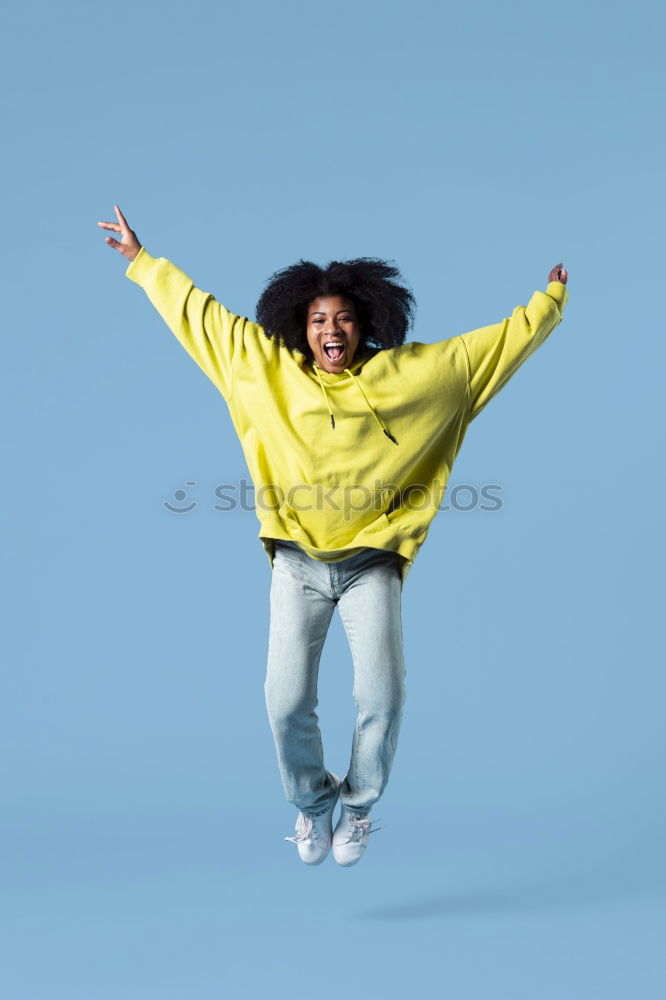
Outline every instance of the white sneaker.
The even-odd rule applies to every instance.
[[[341,782],[337,775],[334,775],[338,783],[337,793],[329,809],[318,816],[312,817],[299,812],[295,826],[296,836],[283,838],[297,844],[299,856],[304,863],[312,866],[321,864],[329,854],[332,844],[332,817],[337,803]]]
[[[373,822],[379,822],[353,813],[342,803],[341,813],[332,838],[333,855],[338,864],[346,867],[356,864],[363,855],[368,845],[369,835],[383,828],[379,827],[372,828]]]

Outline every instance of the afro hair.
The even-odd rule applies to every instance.
[[[356,307],[361,333],[358,350],[394,348],[403,344],[414,317],[416,305],[412,292],[404,285],[398,268],[386,261],[370,257],[362,257],[347,261],[332,261],[324,268],[304,259],[271,274],[256,306],[256,320],[268,337],[276,339],[290,350],[297,349],[312,360],[313,355],[307,340],[307,314],[310,303],[319,296],[343,295],[351,299]]]

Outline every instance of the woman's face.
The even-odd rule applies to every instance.
[[[340,373],[351,364],[359,343],[361,333],[356,310],[352,300],[343,295],[320,296],[309,303],[307,319],[307,340],[318,366],[329,373]],[[326,345],[330,345],[327,352]]]

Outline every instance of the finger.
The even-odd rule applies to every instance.
[[[113,230],[117,232],[121,232],[121,227],[116,223],[98,221],[98,225],[105,229],[109,229]]]
[[[122,245],[119,241],[116,240],[111,237],[107,236],[104,241],[112,248],[121,249]]]
[[[118,205],[114,205],[114,208],[118,217],[120,221],[121,225],[125,231],[129,231],[129,227],[121,211],[120,210]]]

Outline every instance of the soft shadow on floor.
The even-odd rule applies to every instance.
[[[448,891],[444,888],[437,892],[416,898],[406,898],[378,906],[360,908],[352,915],[361,920],[384,920],[389,921],[456,918],[467,915],[488,915],[515,912],[544,911],[557,908],[575,908],[608,904],[633,899],[665,897],[666,893],[666,880],[663,872],[645,871],[632,871],[629,866],[636,861],[627,858],[627,869],[614,867],[605,872],[584,870],[563,872],[559,875],[551,871],[541,879],[537,874],[528,882],[523,874],[511,883],[473,887],[462,891],[459,885]],[[441,874],[436,879],[441,882]]]

